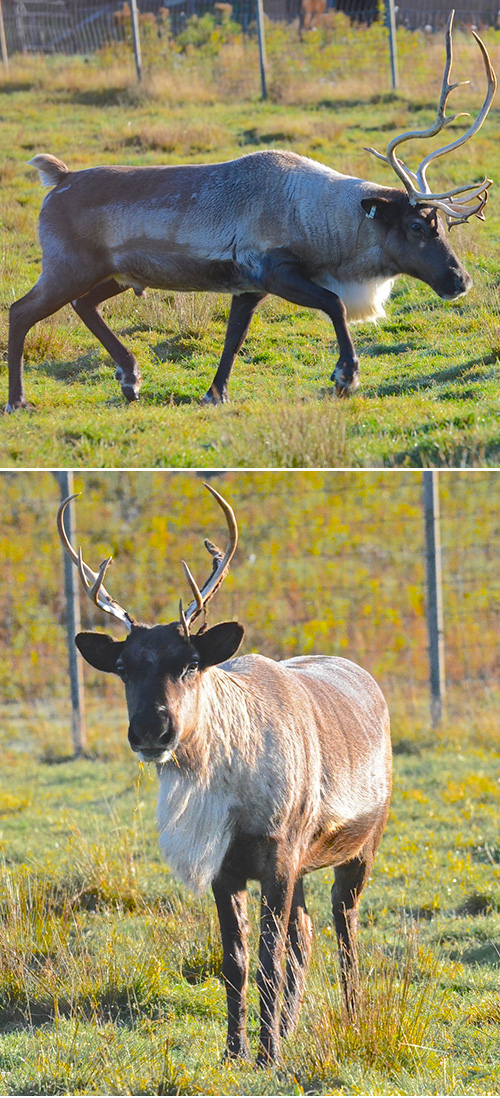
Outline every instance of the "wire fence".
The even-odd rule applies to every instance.
[[[127,0],[4,0],[2,6],[8,56],[14,53],[45,53],[90,54],[113,43],[122,42],[131,44],[131,8]],[[160,40],[167,32],[175,36],[182,33],[190,19],[210,13],[218,21],[230,17],[244,33],[255,32],[256,0],[234,0],[224,3],[217,0],[138,0],[140,33],[157,35]],[[444,0],[428,1],[421,5],[412,0],[401,0],[395,5],[396,25],[414,30],[439,31],[445,26],[451,6]],[[315,0],[312,21],[331,11],[344,12],[354,21],[368,25],[385,17],[385,5],[379,0]],[[500,0],[478,0],[475,4],[456,8],[456,25],[482,27],[489,26],[500,27]],[[299,22],[312,0],[264,0],[264,12],[272,21]]]
[[[240,546],[229,576],[218,595],[210,621],[239,618],[246,626],[245,648],[277,659],[308,652],[325,652],[351,658],[371,671],[391,698],[398,697],[407,711],[429,709],[429,679],[425,543],[421,472],[374,473],[324,472],[306,473],[223,473],[216,484],[234,505],[240,524]],[[75,474],[75,489],[83,492],[77,504],[77,537],[87,562],[94,569],[112,552],[116,564],[105,582],[114,597],[138,619],[151,622],[175,620],[180,595],[186,596],[180,561],[186,559],[200,581],[208,568],[202,543],[205,535],[221,537],[221,518],[195,473],[90,471]],[[49,473],[3,474],[1,478],[0,550],[3,562],[0,590],[0,690],[4,699],[67,697],[65,610],[61,554],[55,530],[58,486]],[[499,648],[500,584],[497,547],[500,534],[500,479],[497,472],[437,473],[440,496],[446,683],[461,696],[496,697],[500,670]],[[120,684],[86,667],[86,687],[93,695],[122,702]],[[110,622],[86,599],[82,599],[82,628],[110,629]]]

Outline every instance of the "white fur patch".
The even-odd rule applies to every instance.
[[[157,810],[160,850],[173,871],[194,893],[200,893],[208,888],[220,869],[231,839],[229,812],[232,803],[229,797],[220,792],[214,792],[200,786],[192,776],[182,771],[171,763],[160,771],[159,778],[160,783]]]
[[[362,282],[347,281],[345,282],[339,281],[329,274],[325,273],[315,279],[316,283],[338,295],[346,307],[347,313],[347,321],[352,322],[366,320],[375,321],[385,316],[384,306],[390,294],[394,279],[389,278],[369,279]]]

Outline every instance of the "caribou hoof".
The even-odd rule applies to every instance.
[[[122,386],[122,391],[124,396],[128,403],[131,403],[139,399],[139,385],[131,385],[127,384]]]
[[[115,379],[120,382],[123,394],[128,403],[134,402],[139,399],[139,392],[142,379],[139,373],[128,372],[128,377],[124,369],[118,365],[115,372]]]
[[[219,394],[218,390],[212,386],[200,401],[200,406],[208,406],[210,405],[217,406],[224,403],[228,403],[227,389]]]
[[[334,372],[331,376],[331,381],[335,382],[336,395],[341,398],[346,398],[352,395],[359,387],[360,382],[359,369],[357,368],[337,366]]]
[[[29,403],[23,398],[13,403],[8,402],[5,407],[5,414],[11,414],[19,410],[23,410],[29,412],[35,412],[35,407],[33,404]]]

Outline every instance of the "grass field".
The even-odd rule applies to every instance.
[[[285,1045],[283,1067],[265,1073],[221,1061],[225,1035],[225,998],[220,976],[221,954],[212,899],[194,900],[175,883],[160,862],[154,832],[155,773],[138,767],[125,743],[125,712],[104,718],[94,705],[89,713],[92,758],[70,761],[63,746],[68,733],[59,707],[42,704],[3,709],[1,716],[2,774],[0,780],[1,889],[0,984],[0,1089],[6,1094],[263,1094],[343,1093],[398,1094],[496,1094],[500,1084],[498,828],[498,737],[485,747],[457,732],[452,720],[437,737],[417,738],[394,697],[395,789],[391,817],[361,909],[363,1004],[358,1026],[348,1026],[342,1012],[335,943],[329,914],[330,871],[320,871],[308,879],[308,898],[315,925],[315,948],[307,995],[297,1036]],[[257,900],[254,890],[250,911],[253,925],[250,1041],[256,1049],[257,1005],[255,987]]]
[[[384,322],[352,329],[361,361],[361,390],[350,402],[335,401],[329,379],[337,353],[327,317],[272,299],[262,304],[234,369],[231,404],[218,410],[197,405],[213,376],[222,345],[228,301],[223,297],[171,297],[152,291],[143,303],[129,293],[105,307],[107,317],[139,359],[144,379],[140,403],[126,407],[108,356],[68,308],[32,330],[27,341],[27,390],[36,410],[0,421],[0,464],[5,467],[67,465],[206,467],[273,466],[498,465],[500,450],[500,419],[498,392],[500,331],[498,277],[500,226],[498,195],[493,186],[485,225],[478,222],[454,230],[453,244],[474,277],[474,290],[456,304],[442,303],[427,287],[404,278],[397,283]],[[442,38],[400,33],[401,92],[389,93],[386,31],[377,26],[356,32],[343,21],[298,40],[294,28],[268,27],[270,98],[259,101],[256,46],[235,29],[196,24],[182,41],[150,44],[144,88],[136,89],[130,59],[123,51],[85,59],[29,58],[12,64],[9,78],[0,79],[1,145],[0,203],[3,226],[0,352],[5,362],[8,306],[32,286],[41,268],[35,221],[43,196],[36,174],[25,162],[38,151],[50,151],[77,169],[105,162],[142,164],[216,161],[264,147],[286,147],[328,163],[342,171],[392,184],[389,170],[362,150],[367,143],[383,149],[394,132],[429,124],[434,115],[442,74]],[[485,126],[469,147],[435,165],[431,181],[440,187],[484,172],[494,179],[499,174],[498,111],[494,106]],[[485,84],[479,54],[470,36],[456,32],[456,77],[471,77],[471,87],[455,92],[456,109],[477,111]],[[498,58],[497,36],[486,32],[493,60]],[[4,370],[2,404],[7,390]],[[411,162],[423,155],[415,148]]]

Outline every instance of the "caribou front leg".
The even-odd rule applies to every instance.
[[[337,396],[348,396],[359,387],[359,362],[347,324],[345,307],[338,295],[314,283],[305,273],[299,260],[288,255],[268,255],[263,279],[263,283],[267,291],[296,304],[309,308],[319,309],[329,316],[335,329],[340,355],[331,378],[336,384]]]
[[[211,884],[218,911],[223,950],[223,961],[222,970],[226,989],[228,1017],[228,1028],[225,1055],[229,1057],[240,1057],[244,1059],[251,1059],[246,1034],[247,993],[249,960],[247,939],[248,933],[246,883],[231,880],[227,874],[223,873]]]
[[[232,299],[222,356],[216,373],[209,389],[201,401],[202,404],[215,404],[227,402],[228,398],[228,382],[230,374],[236,355],[239,351],[247,335],[250,323],[258,304],[267,295],[249,292],[238,295],[234,295]]]
[[[270,872],[262,882],[260,947],[257,981],[260,998],[260,1034],[257,1067],[265,1067],[278,1060],[280,1051],[279,1038],[279,998],[283,980],[282,961],[293,891],[293,881],[287,876]]]

